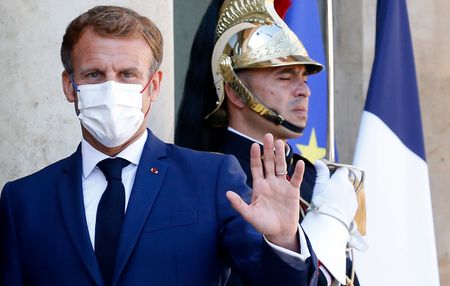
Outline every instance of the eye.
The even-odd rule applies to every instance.
[[[286,81],[291,80],[292,76],[290,75],[284,74],[286,75],[281,75],[277,78],[280,80]]]
[[[99,78],[100,74],[97,72],[90,72],[86,74],[86,77],[91,79],[95,79]]]
[[[132,79],[136,78],[136,74],[134,72],[128,71],[124,71],[122,74],[123,78],[128,79]]]

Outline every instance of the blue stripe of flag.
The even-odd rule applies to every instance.
[[[374,114],[380,118],[400,139],[409,149],[425,160],[425,156],[418,91],[416,77],[412,44],[410,33],[406,3],[405,0],[379,0],[377,5],[377,30],[375,55],[366,103],[365,110]]]

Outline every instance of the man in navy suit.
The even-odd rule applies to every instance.
[[[299,211],[299,191],[304,165],[299,163],[290,181],[283,175],[286,169],[283,141],[275,141],[269,133],[264,138],[264,163],[257,145],[251,148],[253,192],[246,186],[245,176],[235,157],[194,151],[163,143],[148,130],[145,123],[152,103],[158,96],[162,74],[159,68],[162,58],[162,37],[156,26],[148,19],[128,9],[110,6],[97,6],[74,19],[67,28],[61,48],[61,55],[65,70],[62,74],[63,89],[68,101],[73,103],[81,125],[83,139],[75,153],[29,176],[6,184],[2,191],[0,205],[0,285],[224,285],[228,276],[230,267],[260,285],[314,285],[316,281],[316,259],[302,230],[298,227]]]

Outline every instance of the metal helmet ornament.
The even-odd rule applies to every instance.
[[[254,95],[242,82],[237,76],[235,71],[243,69],[256,68],[263,68],[294,65],[304,65],[309,75],[319,72],[324,68],[321,64],[310,58],[303,44],[277,13],[274,6],[274,0],[225,0],[221,8],[217,25],[215,43],[211,63],[215,88],[218,98],[215,109],[206,117],[211,117],[212,122],[223,122],[226,115],[222,106],[225,98],[224,83],[228,84],[246,104],[252,110],[273,123],[281,125],[294,132],[301,133],[304,129],[288,122],[277,112],[269,108]]]

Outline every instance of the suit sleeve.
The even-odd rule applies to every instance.
[[[8,286],[23,285],[22,276],[20,265],[19,253],[16,230],[15,230],[13,214],[10,203],[10,183],[5,185],[1,194],[0,205],[0,285]]]
[[[298,286],[307,285],[316,285],[316,270],[317,260],[308,241],[308,245],[311,257],[303,261],[299,261],[295,268],[289,265],[282,260],[264,240],[262,236],[235,211],[232,208],[225,195],[226,191],[232,190],[239,194],[245,201],[249,202],[251,198],[251,189],[247,188],[245,175],[236,159],[232,156],[226,156],[221,165],[218,172],[216,190],[217,218],[219,222],[220,230],[220,248],[234,272],[245,280],[252,281],[254,285],[294,285]]]

